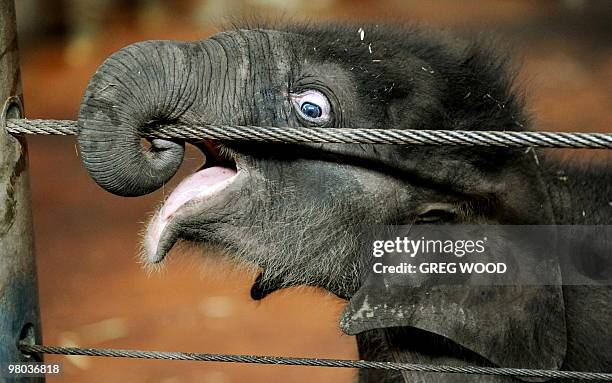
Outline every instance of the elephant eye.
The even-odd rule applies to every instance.
[[[415,223],[420,224],[432,224],[453,223],[457,222],[458,216],[458,210],[454,205],[443,203],[433,203],[422,207],[418,213]]]
[[[452,213],[444,211],[429,211],[429,212],[419,215],[416,220],[416,223],[427,224],[433,224],[453,222],[456,216]]]
[[[322,114],[322,112],[321,107],[315,104],[308,102],[304,102],[301,106],[301,111],[304,115],[314,119],[319,118]]]
[[[308,90],[298,94],[291,94],[291,99],[294,108],[300,118],[308,122],[318,125],[325,125],[331,118],[331,109],[330,102],[324,94],[315,90]]]

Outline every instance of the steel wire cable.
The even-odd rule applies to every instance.
[[[303,358],[276,356],[244,355],[171,352],[117,349],[62,347],[36,345],[21,343],[19,347],[23,353],[38,353],[53,354],[126,358],[172,360],[239,363],[263,364],[274,365],[311,366],[324,367],[351,368],[440,373],[492,375],[519,377],[560,378],[587,380],[612,381],[612,373],[549,370],[470,366],[455,366],[389,362],[337,359]]]
[[[251,141],[285,143],[332,143],[357,144],[429,145],[512,147],[577,148],[612,149],[612,133],[579,133],[557,132],[513,131],[415,130],[338,128],[307,128],[236,126],[165,124],[147,129],[143,136],[153,138],[195,140],[207,139],[233,141]],[[76,120],[8,119],[6,123],[7,130],[13,134],[66,135],[77,135],[78,127]]]

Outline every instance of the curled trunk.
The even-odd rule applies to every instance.
[[[91,80],[82,99],[79,115],[78,145],[86,168],[94,180],[107,191],[124,196],[136,196],[149,193],[161,187],[175,174],[183,159],[184,142],[156,139],[150,140],[150,148],[142,147],[140,133],[152,122],[165,122],[178,121],[195,101],[198,89],[196,57],[200,49],[194,44],[165,41],[147,41],[131,45],[115,53],[102,64]]]

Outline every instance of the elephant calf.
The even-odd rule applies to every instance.
[[[372,294],[363,282],[364,267],[357,252],[361,224],[388,225],[435,223],[537,225],[560,224],[612,224],[612,175],[604,169],[562,167],[533,150],[377,145],[300,145],[206,141],[199,144],[207,159],[202,167],[179,184],[151,220],[143,243],[146,262],[160,263],[178,240],[194,241],[221,250],[238,263],[250,265],[261,272],[251,291],[255,300],[283,287],[308,284],[321,287],[349,301],[340,323],[343,331],[356,336],[361,357],[372,360],[599,371],[612,371],[612,289],[607,286],[456,286],[453,291],[389,285],[385,294]],[[97,183],[111,193],[135,197],[158,189],[174,175],[183,158],[184,142],[155,139],[144,150],[138,134],[155,122],[304,127],[470,130],[524,130],[531,125],[504,58],[485,41],[462,41],[444,34],[415,28],[379,25],[357,26],[287,26],[232,29],[197,42],[147,41],[131,45],[110,56],[95,73],[82,99],[79,117],[79,146],[86,168]],[[488,376],[364,371],[359,374],[362,382],[508,382],[514,379]],[[411,298],[410,312],[389,309],[407,297]]]

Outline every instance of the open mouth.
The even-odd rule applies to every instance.
[[[149,224],[144,239],[144,249],[147,263],[157,263],[161,262],[176,240],[176,238],[168,238],[173,236],[169,229],[169,224],[187,208],[211,198],[220,193],[235,181],[240,170],[234,156],[230,154],[217,143],[210,141],[203,141],[198,146],[205,155],[204,165],[197,171],[180,182],[157,212]]]

